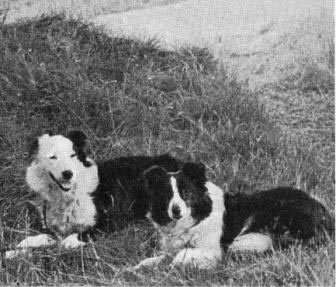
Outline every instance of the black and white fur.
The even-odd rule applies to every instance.
[[[234,252],[248,251],[261,252],[273,249],[283,238],[288,244],[288,239],[297,240],[307,242],[311,239],[323,239],[334,234],[334,220],[327,210],[321,203],[302,191],[289,187],[282,187],[248,194],[240,193],[233,195],[206,180],[204,165],[189,163],[183,166],[181,171],[173,173],[168,172],[161,167],[153,167],[145,172],[146,186],[150,199],[150,209],[148,216],[160,235],[160,248],[161,252],[158,256],[145,259],[134,268],[148,267],[160,262],[169,255],[173,257],[172,265],[185,265],[192,264],[203,269],[213,268],[221,260],[223,252],[228,250]]]
[[[159,165],[170,171],[175,171],[179,169],[180,162],[168,155],[154,156],[132,156],[105,161],[97,164],[87,156],[87,138],[81,131],[72,131],[66,136],[45,134],[37,138],[32,145],[31,151],[32,161],[26,171],[26,182],[36,195],[32,203],[39,212],[44,233],[35,236],[31,236],[19,243],[17,251],[11,251],[6,254],[8,258],[13,257],[30,247],[47,246],[61,242],[61,246],[68,248],[74,248],[84,245],[88,238],[94,236],[97,230],[108,232],[120,228],[132,220],[145,218],[148,207],[148,200],[144,191],[144,185],[141,176],[146,169],[153,165]]]

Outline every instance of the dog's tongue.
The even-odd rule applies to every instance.
[[[62,186],[65,192],[66,190],[66,192],[69,191],[71,189],[71,185],[68,183],[62,183]]]

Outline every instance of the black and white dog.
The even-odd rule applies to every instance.
[[[221,259],[223,251],[249,251],[262,252],[273,249],[279,242],[293,240],[299,240],[304,243],[314,239],[318,240],[332,237],[334,233],[334,219],[323,205],[305,192],[289,187],[282,187],[250,194],[240,193],[233,195],[223,190],[206,179],[204,166],[202,164],[186,163],[180,171],[171,173],[166,171],[163,167],[152,167],[145,172],[145,180],[146,188],[150,201],[150,208],[147,216],[152,222],[160,236],[160,249],[162,253],[155,257],[145,259],[137,265],[135,269],[145,266],[149,267],[159,263],[168,256],[173,256],[173,265],[186,265],[191,264],[203,269],[213,268]]]
[[[38,210],[45,233],[28,237],[18,244],[17,250],[7,252],[6,257],[10,258],[26,251],[29,247],[49,246],[61,241],[61,246],[68,248],[75,248],[85,244],[89,235],[93,236],[96,230],[112,231],[126,224],[131,220],[144,218],[148,209],[148,199],[145,194],[143,182],[140,177],[146,169],[153,165],[159,165],[172,172],[177,171],[180,167],[180,162],[168,155],[155,156],[151,157],[145,156],[134,156],[114,159],[96,164],[93,160],[87,157],[87,138],[81,131],[72,131],[67,136],[44,134],[36,139],[31,147],[32,161],[26,171],[26,182],[36,195],[35,199],[31,202]]]

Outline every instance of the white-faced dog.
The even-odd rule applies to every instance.
[[[305,243],[312,239],[324,239],[334,235],[334,220],[325,207],[306,193],[289,187],[277,188],[265,191],[260,191],[250,194],[240,193],[233,195],[228,192],[224,192],[221,188],[206,180],[204,166],[200,164],[186,163],[179,172],[172,173],[168,172],[161,167],[153,167],[145,172],[146,186],[150,199],[150,208],[147,216],[152,222],[160,236],[160,252],[157,257],[148,258],[139,263],[135,268],[154,266],[168,256],[173,258],[172,265],[186,265],[191,264],[203,269],[213,268],[222,259],[222,253],[228,250],[234,252],[250,251],[261,252],[273,249],[283,238],[288,244],[288,239],[299,240]]]
[[[153,165],[159,165],[170,171],[177,171],[181,163],[168,155],[154,156],[135,156],[119,158],[102,162],[97,164],[91,159],[87,157],[87,138],[81,131],[72,131],[67,136],[44,134],[36,139],[31,148],[32,161],[26,171],[26,181],[28,185],[35,194],[35,199],[31,202],[36,208],[40,216],[43,229],[43,233],[36,236],[30,236],[19,243],[17,250],[7,252],[6,257],[11,258],[27,250],[27,248],[54,245],[59,241],[64,248],[74,248],[84,245],[90,237],[94,237],[97,230],[101,230],[105,232],[110,232],[122,227],[131,220],[144,218],[148,208],[148,199],[144,191],[143,181],[141,176],[146,169]]]

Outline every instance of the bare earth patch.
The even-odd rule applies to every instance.
[[[98,15],[114,13],[135,9],[153,7],[160,5],[165,5],[180,1],[182,0],[75,0],[77,1],[71,0],[0,0],[0,17],[2,10],[9,10],[6,21],[7,23],[15,21],[21,18],[29,18],[38,16],[52,12],[64,12],[68,15],[82,17],[89,20]]]

